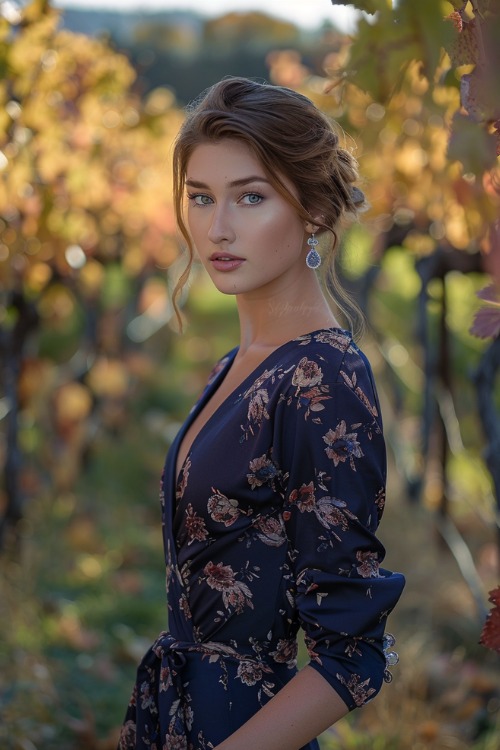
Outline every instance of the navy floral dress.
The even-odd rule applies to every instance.
[[[385,551],[375,535],[385,501],[386,459],[379,405],[369,363],[347,332],[334,328],[306,334],[277,348],[220,406],[199,432],[177,478],[175,469],[178,447],[189,425],[221,384],[238,350],[233,350],[216,365],[205,389],[169,451],[162,480],[162,508],[167,577],[169,631],[162,633],[143,659],[120,738],[119,750],[199,750],[215,747],[258,711],[296,672],[297,632],[303,628],[310,666],[318,671],[351,709],[364,704],[378,692],[387,673],[383,639],[385,621],[405,586],[403,577],[380,567]],[[318,748],[316,739],[307,745],[307,750]]]

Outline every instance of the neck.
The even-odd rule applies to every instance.
[[[334,327],[339,325],[323,294],[318,279],[313,272],[302,277],[299,283],[293,283],[277,292],[267,293],[264,288],[250,294],[237,295],[237,302],[240,325],[240,356],[249,350],[275,348],[300,335],[325,327]]]

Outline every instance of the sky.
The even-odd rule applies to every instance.
[[[90,9],[142,10],[171,10],[175,9],[192,10],[206,16],[216,16],[227,12],[257,10],[279,17],[287,19],[304,28],[315,28],[326,19],[330,20],[341,29],[348,31],[354,28],[354,13],[352,9],[341,6],[332,6],[330,0],[170,0],[54,0],[54,5],[62,8],[66,7]]]

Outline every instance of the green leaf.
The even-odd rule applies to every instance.
[[[365,18],[361,18],[358,25],[357,35],[351,47],[349,67],[352,72],[351,80],[363,90],[370,94],[376,101],[383,102],[388,101],[400,85],[402,78],[402,72],[411,60],[416,58],[419,50],[413,42],[413,35],[411,30],[394,24],[392,18],[380,20],[373,24],[368,22]]]
[[[417,3],[412,0],[400,0],[394,10],[384,2],[377,2],[376,7],[380,12],[372,23],[362,17],[358,23],[357,34],[351,48],[351,58],[349,66],[353,82],[368,93],[377,101],[385,102],[399,89],[405,68],[413,61],[422,62],[422,71],[429,80],[433,80],[436,69],[441,60],[444,46],[449,44],[454,32],[453,26],[443,18],[441,6],[433,0],[421,0]],[[367,2],[364,9],[369,7],[373,10],[375,5]]]
[[[418,48],[417,59],[422,61],[427,78],[431,80],[441,58],[443,49],[449,46],[454,34],[453,26],[444,19],[441,4],[433,0],[400,0],[396,6],[395,19],[397,24],[413,34],[414,42]]]

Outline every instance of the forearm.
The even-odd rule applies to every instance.
[[[249,720],[226,740],[217,746],[216,750],[286,750],[298,750],[346,714],[348,709],[344,702],[324,678],[313,668],[307,666],[300,671],[261,709]]]

